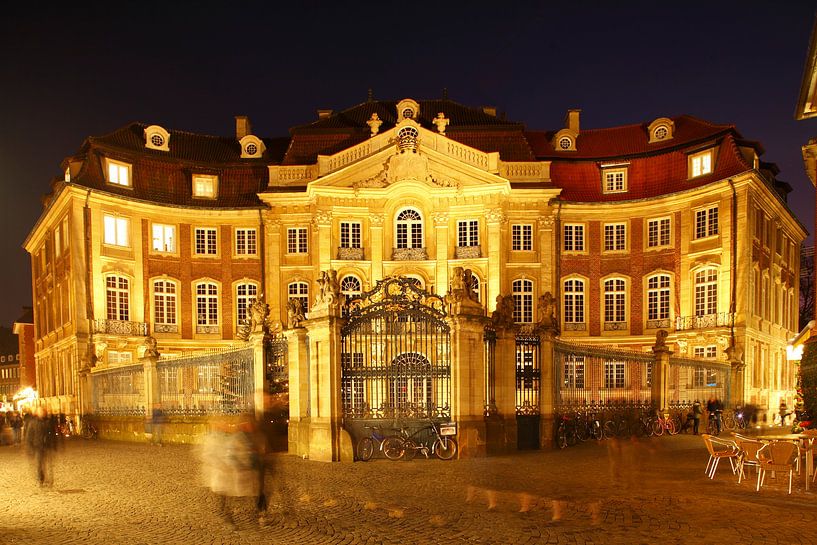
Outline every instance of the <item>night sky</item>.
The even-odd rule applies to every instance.
[[[717,123],[733,123],[746,138],[763,142],[766,152],[762,159],[779,164],[781,177],[794,187],[789,204],[810,232],[814,223],[814,190],[804,173],[800,149],[817,132],[817,120],[796,122],[793,117],[816,6],[813,2],[545,2],[380,2],[369,5],[362,2],[235,2],[225,5],[198,1],[184,8],[157,2],[124,5],[66,2],[64,8],[48,8],[35,2],[5,6],[0,17],[0,268],[0,325],[10,325],[31,302],[30,262],[21,245],[42,211],[41,200],[64,157],[75,152],[88,135],[103,135],[134,120],[169,128],[218,135],[234,135],[234,115],[248,115],[258,136],[285,136],[289,127],[313,121],[319,108],[343,109],[366,100],[369,87],[382,100],[439,98],[446,87],[451,99],[470,106],[491,105],[534,130],[560,129],[568,108],[582,108],[582,129],[648,122],[657,117],[690,114]]]

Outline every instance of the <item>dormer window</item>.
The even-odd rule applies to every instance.
[[[241,145],[241,158],[261,158],[266,148],[263,142],[257,137],[253,135],[246,135],[239,140],[239,144]]]
[[[674,135],[674,122],[668,118],[663,117],[655,120],[647,127],[648,136],[649,140],[648,143],[658,143],[672,139]]]
[[[397,106],[397,123],[399,123],[406,119],[411,119],[416,120],[419,116],[419,104],[415,101],[411,99],[402,99]]]
[[[107,183],[127,187],[131,187],[131,165],[123,162],[116,161],[111,159],[106,159]]]
[[[402,114],[404,119],[412,119],[414,116],[414,112],[411,108],[407,108],[403,110]]]
[[[705,151],[692,154],[690,154],[688,159],[689,173],[689,178],[693,178],[709,174],[713,172],[713,150],[711,149]]]
[[[149,149],[153,149],[161,151],[169,151],[169,142],[170,136],[169,132],[162,127],[157,125],[152,125],[144,129],[145,139],[145,147]]]
[[[621,193],[627,191],[627,170],[626,166],[610,167],[606,167],[602,166],[602,184],[604,193]]]
[[[577,144],[576,144],[578,133],[575,129],[565,128],[557,132],[551,141],[551,142],[556,152],[573,151],[577,151]]]
[[[70,167],[67,167],[64,174],[64,182],[66,183],[70,183],[71,181],[71,176]]]
[[[217,197],[218,181],[218,177],[214,175],[209,175],[193,174],[193,198],[214,199]]]
[[[568,137],[562,137],[559,141],[559,148],[563,150],[569,150],[572,146],[572,140]]]

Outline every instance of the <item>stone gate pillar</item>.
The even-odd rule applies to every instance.
[[[745,405],[745,364],[742,358],[742,354],[733,344],[726,349],[727,358],[731,365],[730,372],[730,394],[729,405],[733,407]]]
[[[554,417],[556,404],[554,382],[556,380],[554,371],[555,351],[554,344],[556,333],[555,328],[548,327],[540,330],[539,336],[540,340],[540,411],[539,444],[540,448],[549,448],[553,446],[554,432]]]
[[[315,301],[308,314],[308,319],[304,324],[308,332],[309,433],[308,456],[311,460],[324,461],[353,461],[353,451],[350,436],[342,427],[341,380],[341,328],[343,321],[341,317],[342,300],[335,270],[322,271],[318,284],[319,288]]]
[[[154,431],[153,427],[154,421],[161,415],[161,400],[159,386],[157,367],[157,363],[160,356],[157,347],[157,342],[154,337],[148,336],[145,340],[145,352],[141,360],[143,366],[145,414],[144,430],[146,439],[152,441]]]
[[[516,328],[509,324],[497,326],[497,336],[495,354],[495,405],[497,413],[488,420],[491,430],[489,448],[491,452],[501,453],[516,450],[517,440],[516,397]]]
[[[668,333],[664,330],[659,330],[656,335],[656,342],[652,349],[655,358],[653,362],[653,367],[651,377],[651,394],[653,406],[663,412],[668,411],[669,390],[670,386],[669,373],[669,360],[672,353],[669,349],[665,342]]]
[[[309,370],[307,330],[300,324],[287,332],[288,356],[289,412],[288,439],[288,453],[301,456],[308,456],[309,448]]]

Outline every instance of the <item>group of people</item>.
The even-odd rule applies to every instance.
[[[50,416],[45,407],[37,407],[34,412],[9,411],[0,415],[0,443],[4,445],[24,445],[32,461],[36,478],[40,486],[47,486],[53,484],[53,454],[59,446],[60,432],[60,416],[55,414]]]
[[[23,416],[17,411],[9,411],[0,414],[0,445],[20,445],[22,440],[22,431],[24,423]]]
[[[688,414],[684,428],[686,430],[691,423],[694,435],[699,434],[700,421],[704,412],[704,406],[697,398],[693,403]],[[709,418],[714,420],[718,434],[721,432],[723,424],[721,415],[724,407],[721,401],[714,397],[710,397],[706,404],[706,410],[709,415]]]

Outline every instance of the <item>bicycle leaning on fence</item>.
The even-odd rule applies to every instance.
[[[384,435],[380,426],[364,426],[365,429],[369,430],[369,435],[361,438],[357,443],[355,451],[358,459],[362,461],[369,461],[373,456],[376,451],[380,451],[389,458],[385,451],[384,446],[386,439],[393,438],[400,439],[395,435]]]
[[[438,424],[429,419],[428,424],[411,433],[407,428],[400,428],[400,435],[386,437],[383,441],[382,447],[384,455],[388,458],[394,460],[398,459],[411,460],[420,452],[427,458],[433,455],[442,460],[451,460],[457,455],[458,445],[454,437],[457,432],[456,423],[451,422]]]

